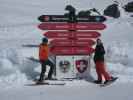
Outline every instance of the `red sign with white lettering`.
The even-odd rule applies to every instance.
[[[91,47],[52,47],[51,49],[50,47],[50,52],[56,55],[88,55],[93,53],[94,51],[95,50]]]
[[[69,38],[71,35],[72,34],[68,31],[47,31],[49,32],[45,32],[44,35],[45,36],[49,38]]]
[[[51,41],[50,44],[52,46],[64,46],[68,47],[77,46],[91,46],[95,44],[95,41],[94,41],[90,39],[86,40],[88,39],[84,40],[77,40],[63,39],[65,40],[61,39],[55,39]]]
[[[102,23],[41,23],[38,27],[39,29],[44,30],[102,30],[106,28],[106,26]]]
[[[93,31],[49,31],[45,33],[44,32],[44,36],[48,37],[49,38],[97,38],[101,36],[99,32]]]

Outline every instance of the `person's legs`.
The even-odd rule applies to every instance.
[[[99,81],[102,81],[102,75],[100,67],[101,67],[101,65],[98,61],[94,64],[96,64],[96,70],[97,76]]]
[[[50,67],[49,73],[48,74],[48,78],[51,79],[52,78],[53,70],[54,72],[54,67],[55,67],[53,63],[48,59],[47,61],[47,65],[51,66]]]
[[[43,81],[44,80],[44,76],[46,71],[46,63],[47,62],[43,61],[41,63],[41,72],[40,76],[39,81]]]
[[[109,74],[106,70],[104,62],[100,61],[99,62],[99,66],[100,68],[99,69],[102,75],[104,76],[105,80],[111,80],[111,76]]]

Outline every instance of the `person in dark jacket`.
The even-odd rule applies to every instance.
[[[52,78],[53,71],[55,66],[54,65],[48,58],[49,52],[48,44],[46,43],[48,43],[48,39],[47,38],[43,38],[42,41],[42,42],[39,46],[39,58],[42,68],[41,66],[41,70],[40,79],[39,77],[38,83],[41,82],[43,82],[46,70],[46,65],[49,65],[50,67],[50,68],[47,79],[51,80]]]
[[[105,67],[106,67],[104,62],[104,58],[105,52],[103,44],[101,40],[99,39],[97,39],[97,44],[95,49],[94,60],[96,68],[96,72],[97,72],[98,79],[94,81],[96,84],[101,84],[103,80],[102,79],[102,75],[105,79],[104,85],[105,84],[108,82],[113,80],[115,78],[113,77],[107,72]]]

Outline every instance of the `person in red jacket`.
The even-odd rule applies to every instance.
[[[98,79],[94,81],[94,83],[99,84],[101,84],[103,80],[102,81],[102,76],[103,76],[105,80],[104,84],[108,83],[108,82],[116,80],[117,77],[112,77],[107,71],[105,67],[106,67],[104,62],[104,58],[105,52],[103,44],[101,40],[99,39],[97,39],[97,44],[95,50],[94,60],[96,68],[96,72],[97,72]]]
[[[46,65],[49,65],[50,67],[50,68],[47,79],[51,80],[52,78],[53,71],[55,66],[54,65],[48,58],[49,54],[48,41],[48,39],[47,38],[43,38],[42,41],[42,42],[39,46],[39,58],[41,65],[41,72],[40,77],[38,81],[38,82],[42,82],[44,79],[45,74],[46,70]]]

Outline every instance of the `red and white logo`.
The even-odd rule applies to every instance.
[[[76,63],[76,68],[80,74],[81,73],[82,73],[86,71],[88,66],[88,61],[84,60],[78,60],[74,63]]]

